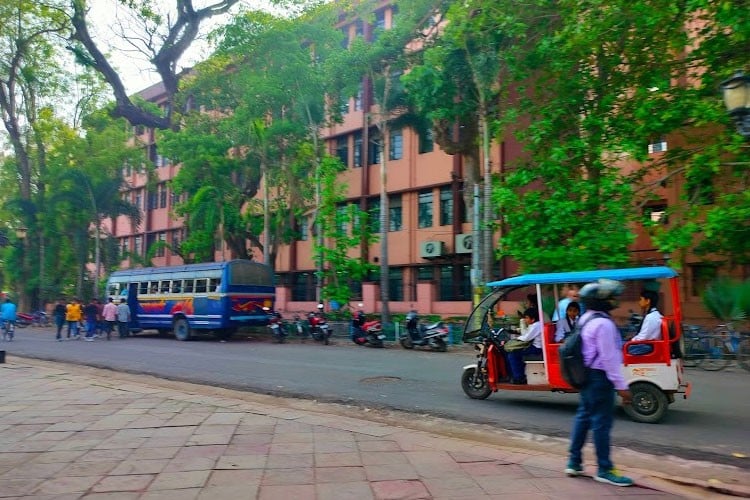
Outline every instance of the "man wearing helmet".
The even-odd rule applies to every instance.
[[[571,477],[583,474],[582,448],[586,442],[589,428],[592,432],[598,467],[598,471],[594,479],[598,481],[619,486],[629,486],[633,484],[632,479],[618,474],[610,458],[610,434],[613,421],[615,390],[622,399],[622,404],[630,404],[632,396],[621,370],[622,360],[621,340],[619,331],[609,313],[619,305],[617,299],[624,289],[623,285],[618,281],[602,279],[586,285],[580,290],[580,299],[587,311],[580,319],[584,363],[589,369],[588,380],[580,391],[580,399],[572,431],[568,465],[564,472]]]

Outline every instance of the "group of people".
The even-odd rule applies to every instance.
[[[125,298],[121,298],[120,303],[116,305],[113,299],[109,298],[108,302],[102,305],[98,299],[92,299],[89,303],[84,305],[79,299],[74,298],[67,305],[63,299],[59,299],[54,307],[53,314],[56,330],[56,341],[63,341],[62,334],[63,327],[67,324],[67,340],[77,340],[81,338],[81,327],[84,327],[84,341],[94,341],[98,335],[106,335],[106,339],[110,341],[112,333],[116,328],[120,339],[129,336],[129,325],[131,318],[131,312]]]
[[[620,282],[609,280],[600,280],[586,285],[579,291],[577,287],[567,287],[564,297],[559,302],[553,315],[556,325],[555,342],[563,342],[580,321],[584,363],[589,369],[588,382],[580,389],[580,400],[573,427],[569,452],[569,461],[564,473],[570,476],[583,475],[582,452],[589,430],[592,431],[598,469],[595,480],[618,486],[631,486],[633,480],[617,472],[610,458],[610,434],[612,425],[615,394],[620,396],[624,405],[631,404],[632,396],[621,370],[623,360],[622,343],[629,340],[637,341],[658,340],[662,338],[662,316],[658,309],[658,293],[645,289],[640,293],[639,302],[643,317],[637,333],[624,338],[609,313],[619,304],[617,300],[624,288]],[[524,356],[530,354],[542,354],[542,333],[536,296],[528,296],[529,305],[522,314],[522,332],[518,339],[532,343],[524,349],[507,353],[512,383],[526,384]],[[626,351],[631,355],[643,355],[653,352],[653,345],[646,343],[629,344]]]

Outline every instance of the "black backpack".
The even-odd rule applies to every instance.
[[[582,351],[583,343],[581,333],[585,324],[592,319],[599,317],[607,317],[607,315],[600,313],[594,313],[583,323],[577,323],[573,331],[565,339],[559,349],[560,370],[564,380],[574,388],[579,389],[584,386],[588,378],[588,373],[589,369],[585,365]]]

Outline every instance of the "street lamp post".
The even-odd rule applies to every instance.
[[[746,75],[743,71],[737,71],[733,76],[720,84],[724,100],[728,113],[735,121],[739,133],[745,138],[750,139],[750,75]]]

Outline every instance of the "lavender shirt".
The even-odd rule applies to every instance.
[[[586,321],[582,334],[584,363],[591,368],[602,370],[606,373],[607,378],[612,382],[616,390],[628,390],[628,385],[622,374],[623,357],[621,347],[621,336],[615,324],[608,315],[604,318],[600,317],[588,320],[594,311],[590,310],[583,314],[579,321],[582,325]]]

